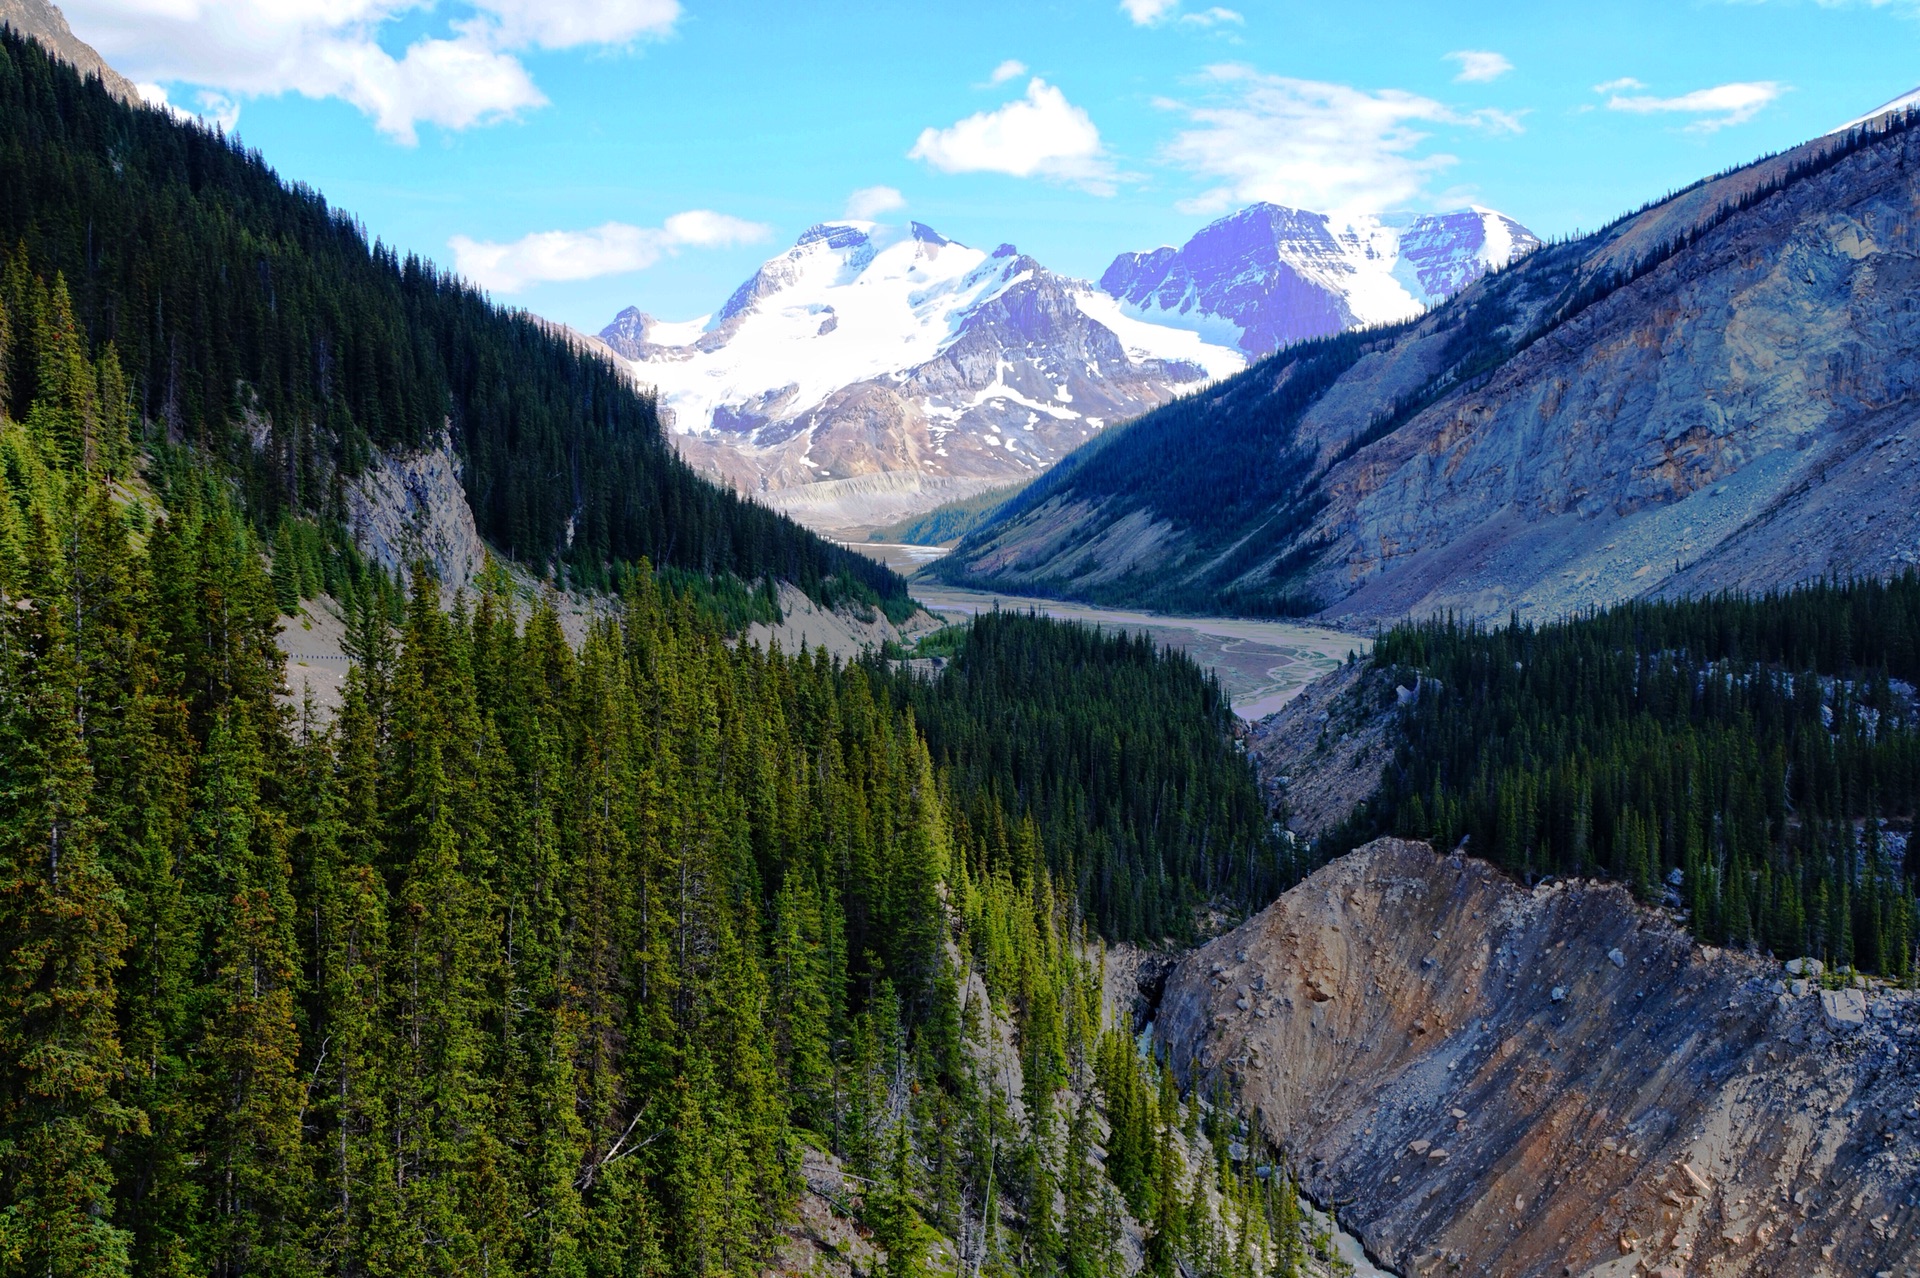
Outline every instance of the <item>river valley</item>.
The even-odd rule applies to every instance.
[[[1318,677],[1337,668],[1351,652],[1365,657],[1372,645],[1368,637],[1290,621],[1173,616],[1040,598],[975,591],[915,582],[913,595],[934,612],[955,620],[993,609],[1034,610],[1045,616],[1151,635],[1159,643],[1180,649],[1219,677],[1240,719],[1251,722],[1272,714]]]

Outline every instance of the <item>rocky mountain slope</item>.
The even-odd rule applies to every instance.
[[[1550,616],[1643,593],[1767,587],[1838,573],[1882,573],[1920,558],[1920,510],[1911,499],[1920,331],[1910,302],[1919,277],[1920,133],[1900,114],[1714,178],[1582,240],[1540,249],[1422,318],[1388,330],[1306,342],[1079,451],[973,535],[936,570],[946,580],[1112,602],[1198,608],[1313,610],[1355,623],[1451,608],[1475,616]]]
[[[1612,885],[1560,881],[1527,889],[1474,859],[1384,839],[1319,871],[1248,923],[1184,958],[1167,982],[1156,1032],[1190,1080],[1228,1082],[1270,1135],[1291,1148],[1314,1195],[1342,1204],[1341,1221],[1402,1273],[1530,1275],[1915,1275],[1920,1259],[1920,994],[1882,987],[1829,990],[1768,960],[1695,946],[1677,926]]]
[[[640,382],[657,388],[682,452],[707,471],[821,528],[882,524],[989,487],[1024,482],[1106,427],[1244,366],[1243,356],[1185,331],[1130,319],[1113,299],[1084,283],[1056,275],[1007,244],[988,253],[950,240],[916,222],[899,231],[867,222],[834,222],[811,227],[790,250],[768,261],[712,318],[667,325],[630,307],[600,334]]]
[[[124,102],[137,105],[143,101],[135,85],[106,63],[95,49],[74,35],[63,14],[50,0],[0,0],[0,24],[31,38],[62,60],[77,68],[84,75],[98,78],[110,94]]]
[[[1492,210],[1476,208],[1415,216],[1364,216],[1341,222],[1322,214],[1260,202],[1209,224],[1182,246],[1119,255],[1101,277],[1100,286],[1142,320],[1191,330],[1257,357],[1298,341],[1358,327],[1406,320],[1540,246],[1538,238],[1520,224]]]

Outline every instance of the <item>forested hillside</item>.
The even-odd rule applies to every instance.
[[[1629,604],[1565,623],[1485,629],[1449,620],[1396,628],[1379,637],[1372,660],[1418,696],[1399,713],[1400,742],[1379,796],[1334,846],[1392,831],[1449,847],[1465,836],[1470,849],[1519,875],[1603,873],[1628,883],[1642,899],[1686,906],[1694,933],[1712,943],[1761,946],[1784,958],[1803,954],[1900,978],[1913,972],[1919,868],[1909,846],[1920,785],[1920,579],[1910,571],[1892,581],[1828,584],[1777,595]]]
[[[809,1149],[837,1157],[863,1188],[854,1212],[882,1250],[888,1278],[915,1278],[943,1255],[984,1274],[1123,1274],[1141,1245],[1151,1271],[1240,1278],[1297,1272],[1307,1244],[1289,1182],[1228,1155],[1255,1135],[1172,1085],[1103,1004],[1099,952],[1075,887],[1144,853],[1170,858],[1151,880],[1162,915],[1202,899],[1236,910],[1273,885],[1244,767],[1223,737],[1220,693],[1185,662],[1034,619],[989,623],[963,663],[967,684],[992,694],[923,702],[954,740],[935,762],[910,710],[921,701],[881,668],[730,644],[699,593],[635,570],[617,611],[571,648],[550,606],[521,617],[497,573],[449,612],[422,571],[393,625],[390,583],[359,580],[344,703],[331,722],[283,704],[275,588],[302,589],[290,533],[271,572],[234,483],[190,450],[135,440],[139,403],[110,343],[89,348],[55,279],[24,273],[15,259],[0,308],[0,368],[25,371],[0,410],[0,1275],[747,1275],[759,1272],[794,1219]],[[1084,795],[1110,804],[1117,781],[1148,785],[1163,830],[1032,785],[1036,758],[1094,768]],[[1041,673],[1111,684],[1083,716],[1026,679]],[[1189,746],[1142,771],[1098,747],[1101,737]],[[1142,926],[1117,897],[1096,877],[1083,891],[1116,928]],[[1050,753],[1007,755],[990,735],[1025,729]]]
[[[1196,909],[1210,900],[1257,907],[1291,885],[1302,870],[1275,836],[1246,760],[1231,739],[1232,712],[1216,678],[1176,651],[1160,651],[1151,638],[997,610],[977,616],[964,631],[950,666],[937,681],[902,675],[894,680],[896,702],[911,708],[960,809],[973,813],[1006,813],[1035,823],[1052,873],[1074,886],[1090,920],[1110,938],[1156,943],[1165,938],[1191,939]]]
[[[605,586],[612,564],[639,562],[754,580],[779,576],[823,599],[851,593],[905,608],[905,586],[895,575],[697,477],[663,439],[654,406],[605,361],[577,349],[528,314],[506,311],[430,263],[369,242],[358,225],[311,189],[284,184],[258,156],[208,130],[115,99],[21,36],[0,33],[0,247],[19,271],[66,283],[74,318],[92,343],[113,343],[137,420],[219,458],[240,477],[250,518],[269,530],[283,509],[343,520],[344,486],[366,464],[370,449],[420,449],[450,430],[480,533],[496,548],[540,571],[556,565],[581,584]],[[36,396],[37,370],[15,362],[8,378],[16,417]]]
[[[868,541],[931,545],[945,545],[955,542],[992,517],[995,511],[1018,493],[1021,489],[1017,486],[993,489],[943,504],[922,514],[904,519],[876,530],[869,535]]]

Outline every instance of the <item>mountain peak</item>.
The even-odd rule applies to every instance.
[[[702,467],[816,525],[844,529],[891,521],[980,489],[1026,480],[1105,428],[1245,366],[1238,353],[1172,327],[1138,322],[1090,284],[1054,274],[1008,243],[990,253],[947,238],[922,222],[898,224],[822,222],[759,267],[708,325],[659,323],[628,307],[601,334],[640,382],[656,389],[682,453]]]
[[[875,223],[851,220],[816,223],[802,232],[794,244],[796,248],[823,241],[831,249],[846,249],[870,242]]]
[[[1101,277],[1100,287],[1142,318],[1181,327],[1258,356],[1295,342],[1355,327],[1407,319],[1538,246],[1539,240],[1517,222],[1489,209],[1463,209],[1431,214],[1353,214],[1343,218],[1261,201],[1226,215],[1198,230],[1183,247],[1119,254]]]
[[[1829,133],[1840,133],[1892,114],[1910,111],[1920,108],[1920,86],[1884,103],[1880,106],[1833,129]]]

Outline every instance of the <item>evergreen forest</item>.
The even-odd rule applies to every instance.
[[[1806,955],[1903,980],[1914,976],[1918,866],[1907,851],[1920,784],[1920,577],[1910,571],[1890,581],[1831,582],[1767,596],[1631,602],[1562,623],[1484,628],[1445,618],[1397,628],[1379,636],[1373,659],[1412,699],[1399,713],[1399,743],[1377,799],[1329,847],[1341,848],[1388,831],[1468,848],[1523,877],[1600,874],[1626,882],[1641,899],[1685,908],[1695,934],[1712,943],[1763,948],[1782,958]]]
[[[1258,907],[1292,884],[1304,869],[1277,837],[1246,760],[1233,738],[1232,712],[1217,679],[1177,651],[1159,651],[1150,637],[996,610],[976,617],[960,634],[948,668],[932,681],[903,674],[894,679],[895,701],[913,711],[957,804],[979,823],[1001,813],[1035,822],[1051,873],[1072,886],[1090,923],[1109,939],[1141,942],[1192,941],[1196,912],[1209,901],[1224,900]]]
[[[90,341],[62,276],[33,273],[13,256],[0,301],[0,851],[0,1275],[569,1275],[584,1278],[747,1278],[784,1256],[808,1203],[871,1235],[862,1275],[1106,1275],[1132,1271],[1228,1278],[1295,1274],[1327,1240],[1305,1224],[1286,1163],[1238,1157],[1259,1135],[1139,1050],[1130,1011],[1105,999],[1101,934],[1177,932],[1190,905],[1243,911],[1280,882],[1244,761],[1224,736],[1224,699],[1191,664],[1135,642],[1029,618],[986,619],[940,682],[730,641],[725,609],[761,603],[637,561],[615,606],[572,645],[550,601],[525,601],[499,571],[448,607],[423,567],[404,588],[306,522],[281,519],[271,541],[220,451],[167,441],[111,340]],[[350,598],[352,667],[337,712],[288,703],[275,630],[282,608],[321,589]],[[1069,678],[1106,692],[1076,707],[1049,690]]]

